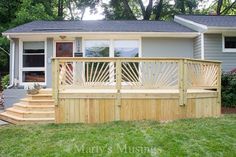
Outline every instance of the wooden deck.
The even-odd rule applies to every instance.
[[[55,58],[53,61],[54,68],[53,73],[54,78],[53,95],[56,107],[55,114],[57,123],[98,123],[119,120],[154,120],[165,121],[186,118],[193,118],[219,116],[221,108],[221,95],[220,82],[221,77],[220,62],[185,59],[141,58]]]

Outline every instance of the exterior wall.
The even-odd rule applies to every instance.
[[[193,39],[187,38],[169,38],[157,37],[159,38],[153,37],[145,37],[143,38],[142,39],[142,57],[182,57],[193,58]]]
[[[229,71],[235,68],[236,68],[236,52],[222,52],[222,34],[204,34],[204,47],[205,59],[210,60],[217,60],[222,61],[222,67],[223,71]]]
[[[198,36],[195,38],[194,37],[193,44],[193,57],[197,59],[201,59],[201,36],[200,35]]]
[[[46,83],[46,87],[51,88],[52,86],[52,64],[51,59],[53,56],[53,38],[47,38],[47,44],[46,48],[47,46],[46,55],[46,78],[47,76],[46,81],[47,81]]]

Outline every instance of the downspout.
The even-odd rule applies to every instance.
[[[12,50],[12,54],[10,54],[10,60],[12,57],[12,61],[11,76],[11,82],[9,86],[8,85],[7,89],[14,87],[14,76],[15,62],[15,43],[8,35],[7,37],[12,43],[13,41]]]

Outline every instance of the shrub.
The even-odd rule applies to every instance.
[[[222,106],[227,107],[236,107],[236,72],[233,71],[229,73],[223,73],[222,76]]]
[[[1,85],[3,89],[6,89],[9,84],[9,75],[4,75],[6,76],[3,76],[1,81]]]

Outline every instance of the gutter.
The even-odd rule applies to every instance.
[[[6,88],[9,89],[13,87],[14,87],[14,77],[15,63],[15,43],[8,35],[7,37],[8,39],[13,42],[12,49],[12,55],[9,56],[12,57],[12,63],[11,76],[10,74],[11,78],[11,82],[9,86]]]

